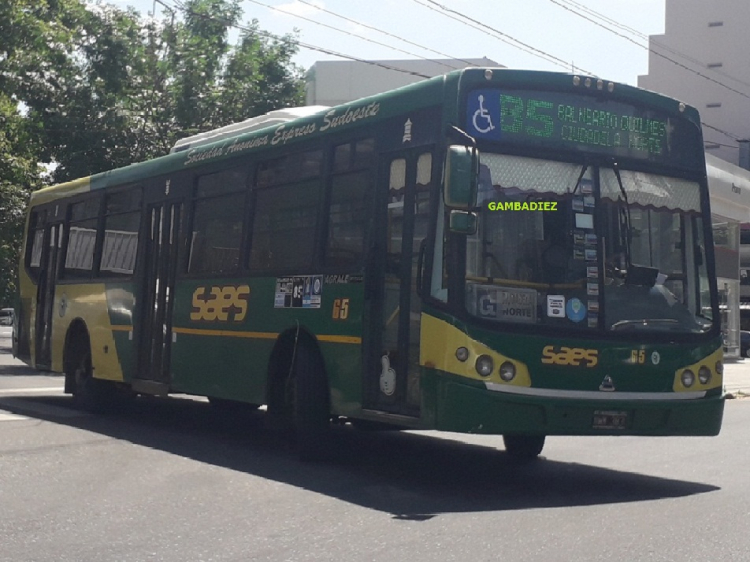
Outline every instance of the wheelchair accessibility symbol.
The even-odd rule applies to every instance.
[[[488,133],[495,129],[490,113],[484,107],[484,95],[478,95],[479,108],[474,112],[473,119],[473,125],[476,131],[480,133]]]
[[[498,92],[495,90],[484,89],[473,92],[467,101],[466,112],[466,119],[467,131],[471,134],[487,138],[500,139],[501,133],[501,109],[498,97]]]

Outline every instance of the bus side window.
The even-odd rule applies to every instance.
[[[83,279],[90,278],[93,270],[94,257],[98,228],[98,219],[101,201],[98,194],[70,205],[69,216],[69,222],[67,230],[66,253],[64,265],[63,277],[67,279],[72,278],[78,278]]]
[[[367,168],[373,161],[374,139],[365,139],[355,142],[342,144],[334,148],[333,175],[331,180],[328,201],[328,223],[324,261],[327,266],[343,267],[360,264],[364,251],[364,239],[367,231],[368,217],[367,209],[371,190],[371,171]]]
[[[33,279],[37,279],[40,271],[44,236],[44,223],[46,219],[46,211],[33,211],[31,217],[29,234],[28,238],[31,242],[27,251],[26,263]]]
[[[240,247],[242,238],[245,209],[247,168],[242,167],[202,176],[198,180],[195,194],[196,198],[193,208],[193,216],[188,268],[188,273],[232,273],[238,270],[240,262]]]
[[[99,270],[101,275],[129,275],[133,273],[135,267],[138,242],[138,234],[140,222],[142,193],[140,187],[131,187],[126,190],[109,194],[105,198],[105,218],[103,246]]]
[[[325,264],[331,266],[347,266],[354,265],[360,262],[364,249],[364,239],[367,221],[366,207],[370,188],[369,172],[361,171],[334,177],[331,182]]]
[[[284,270],[304,271],[312,266],[316,246],[315,240],[322,183],[322,149],[289,155],[259,164],[254,193],[250,262],[250,268],[257,271]]]

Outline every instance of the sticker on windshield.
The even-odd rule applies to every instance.
[[[587,320],[589,329],[590,328],[597,328],[598,326],[598,313],[590,313]]]
[[[575,224],[576,228],[585,229],[594,229],[594,219],[593,215],[582,213],[575,213]]]
[[[568,318],[574,322],[579,322],[585,319],[587,312],[585,307],[581,301],[577,297],[569,300],[566,306],[566,314]]]
[[[547,295],[547,313],[548,317],[555,318],[565,318],[565,295]]]

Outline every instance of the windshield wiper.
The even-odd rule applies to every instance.
[[[630,208],[627,193],[624,187],[621,177],[617,162],[612,162],[612,169],[618,182],[619,188],[625,203],[625,208],[620,210],[620,226],[621,242],[624,248],[625,254],[625,258],[626,272],[630,267],[631,263],[631,250],[632,236]]]
[[[588,168],[588,164],[584,164],[578,177],[576,184],[572,193],[572,195],[575,195],[579,188],[581,184],[581,181],[586,172]]]
[[[651,324],[657,325],[662,324],[667,324],[671,325],[680,324],[680,320],[665,318],[661,318],[657,319],[653,319],[621,320],[614,323],[610,328],[613,331],[624,329],[635,329],[639,327],[649,328]]]

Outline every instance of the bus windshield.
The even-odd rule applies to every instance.
[[[466,261],[466,302],[469,313],[491,321],[554,326],[568,330],[645,331],[687,333],[707,333],[712,324],[699,182],[613,167],[592,166],[514,156],[485,153],[481,157],[479,201],[479,226],[476,234],[467,238]]]

